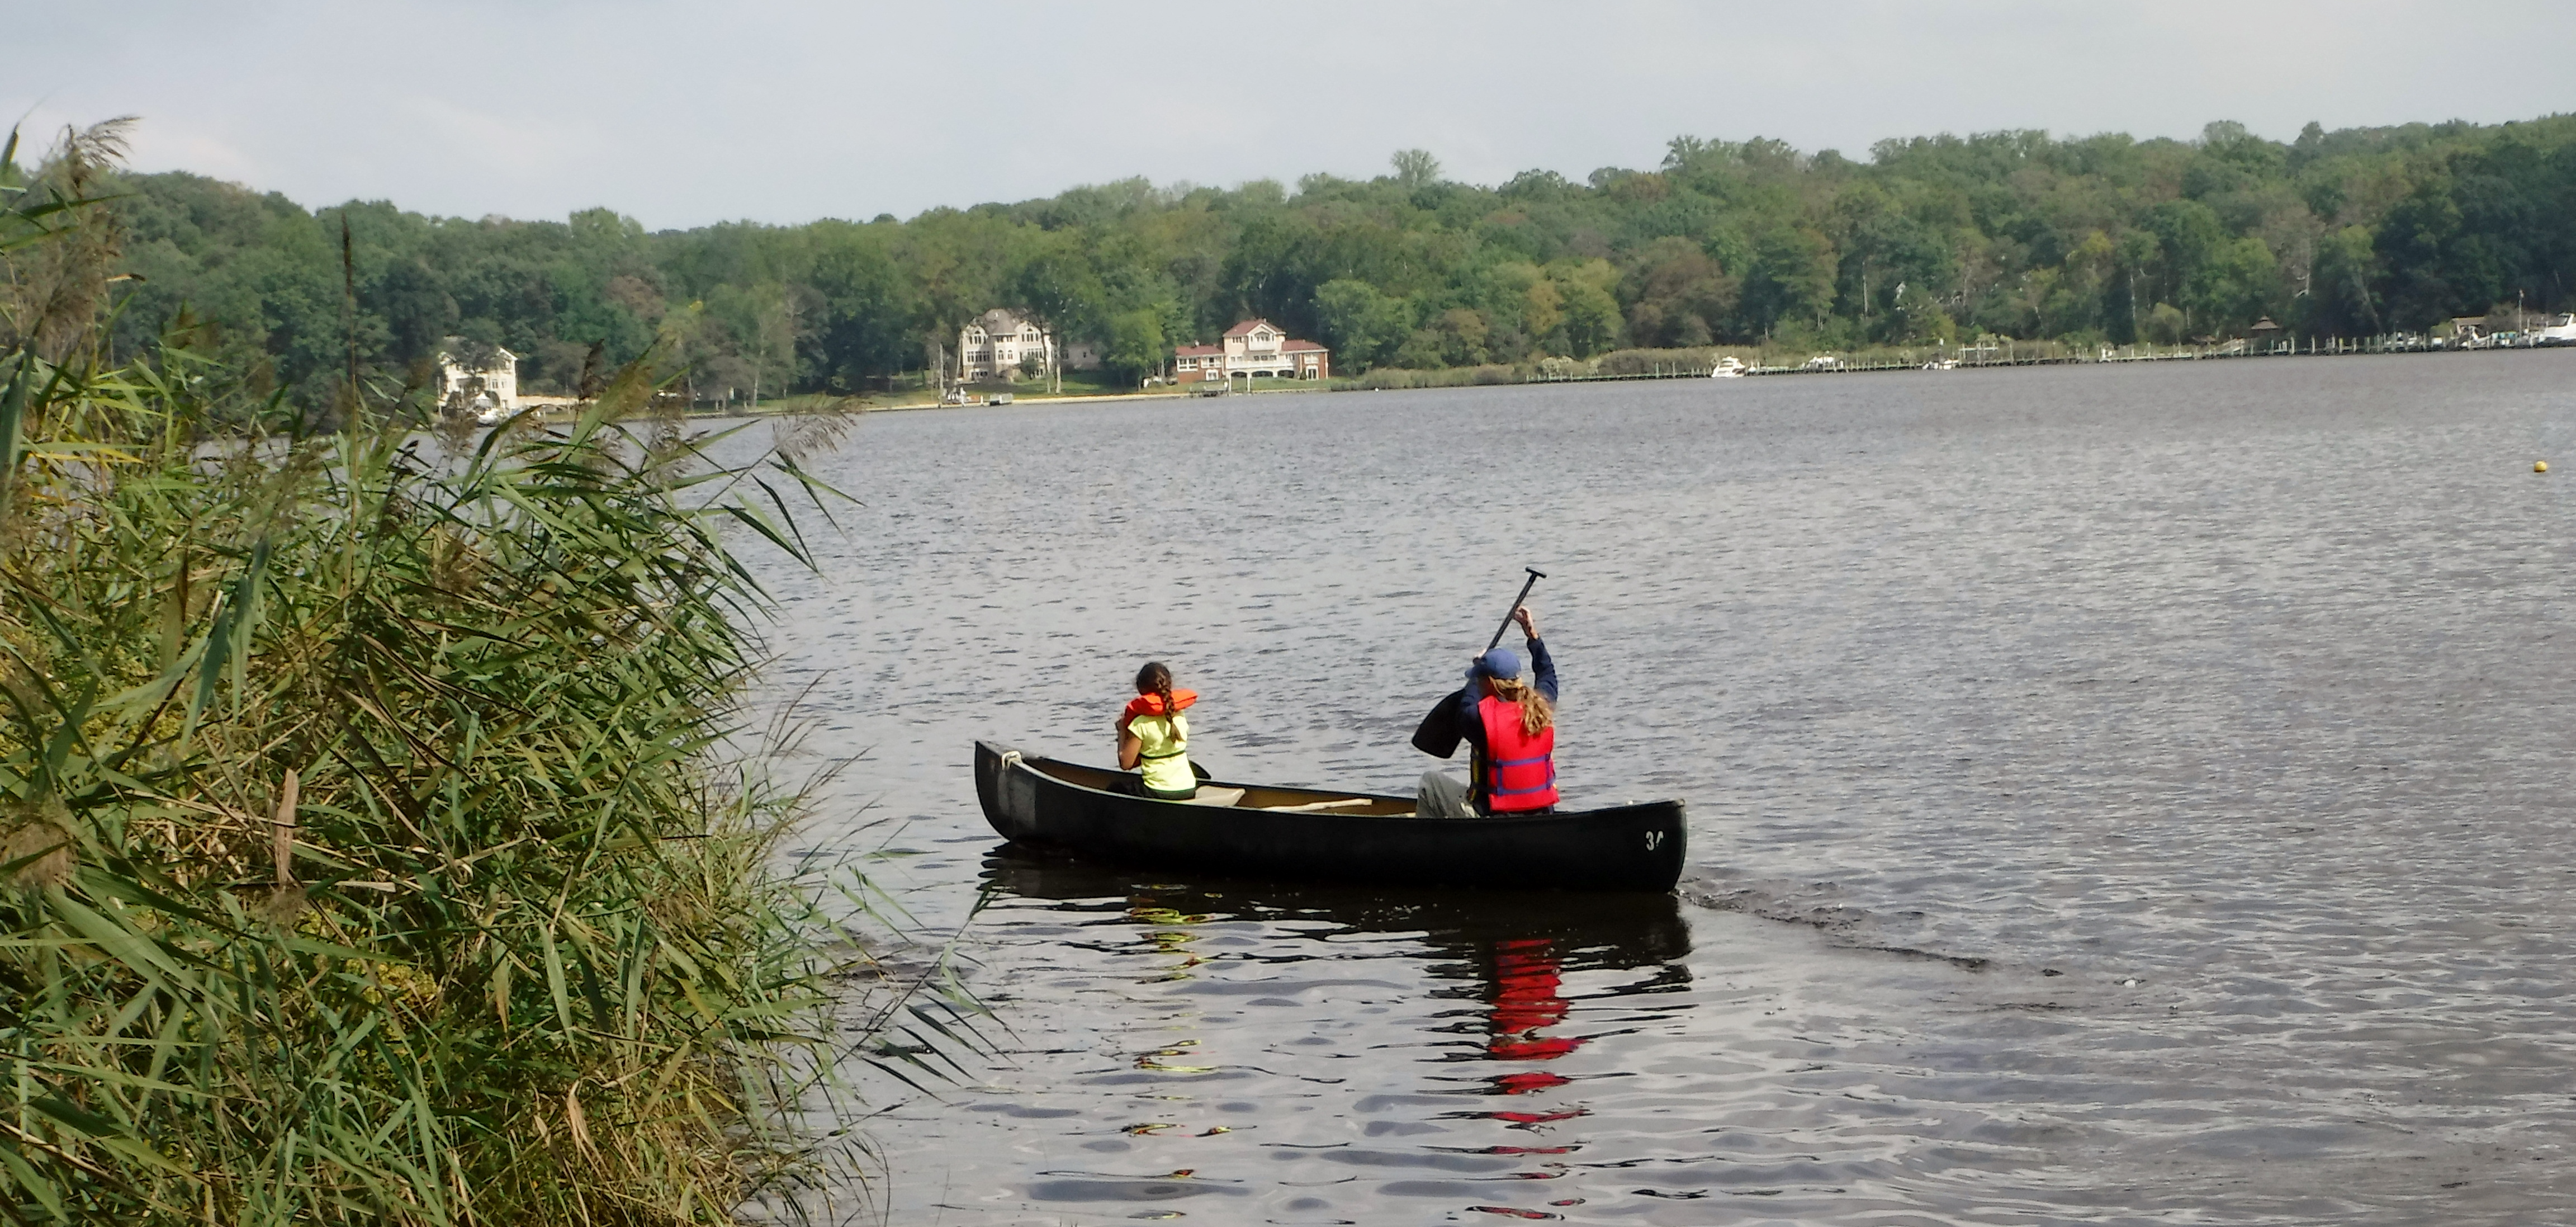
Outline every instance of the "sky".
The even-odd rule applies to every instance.
[[[2496,122],[2576,109],[2576,7],[2563,4],[2042,2],[1743,4],[1660,0],[1268,3],[867,3],[854,0],[413,2],[162,0],[0,0],[0,110],[39,143],[66,124],[137,114],[131,165],[231,179],[314,206],[378,198],[431,214],[542,219],[605,205],[659,230],[741,219],[786,223],[1045,197],[1075,185],[1142,176],[1162,184],[1381,175],[1393,150],[1428,148],[1453,180],[1492,184],[1528,169],[1652,168],[1675,135],[1736,140],[1759,135],[1860,158],[1880,138],[2021,128],[2190,138],[2219,118],[2286,140],[2312,119],[2330,128],[2451,119]]]

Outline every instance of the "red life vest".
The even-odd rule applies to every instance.
[[[1552,760],[1554,730],[1552,725],[1533,735],[1524,732],[1520,705],[1488,695],[1478,703],[1489,755],[1483,771],[1488,812],[1499,814],[1540,809],[1557,805],[1556,775]]]

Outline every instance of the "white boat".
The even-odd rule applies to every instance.
[[[1957,369],[1958,364],[1956,359],[1938,358],[1925,362],[1920,369],[1928,371],[1945,371]]]
[[[2529,334],[2531,344],[2545,346],[2576,345],[2576,313],[2565,313],[2557,316],[2549,322],[2533,329]]]
[[[1745,364],[1732,355],[1719,357],[1710,374],[1710,378],[1739,378],[1744,377],[1748,369]]]

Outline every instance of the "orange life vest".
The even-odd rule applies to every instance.
[[[1128,703],[1122,715],[1121,726],[1127,721],[1142,716],[1158,716],[1165,715],[1160,694],[1147,693],[1137,696]],[[1175,710],[1185,710],[1195,704],[1199,697],[1195,691],[1183,688],[1174,688],[1172,692]]]
[[[1524,732],[1520,705],[1489,695],[1479,702],[1479,713],[1486,736],[1488,754],[1483,777],[1488,812],[1500,814],[1548,808],[1559,802],[1552,757],[1554,734],[1553,724],[1534,735]]]

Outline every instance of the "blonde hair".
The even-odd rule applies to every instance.
[[[1532,686],[1515,679],[1495,677],[1487,679],[1497,697],[1519,705],[1525,735],[1534,735],[1552,725],[1554,714],[1552,704]]]

